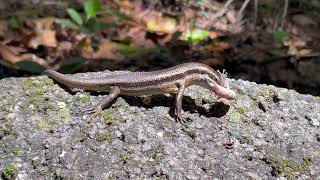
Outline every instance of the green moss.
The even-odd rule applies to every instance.
[[[120,155],[120,159],[124,164],[133,159],[132,154],[130,152],[126,152],[128,153],[122,154]]]
[[[53,85],[51,80],[32,80],[30,77],[29,79],[23,80],[21,84],[23,91],[24,89],[28,98],[25,105],[28,107],[27,105],[31,105],[34,110],[38,111],[42,111],[48,108],[52,108],[50,105],[49,107],[47,102],[49,97],[47,97],[45,96],[46,86]]]
[[[246,107],[242,106],[241,107],[237,107],[236,110],[238,112],[241,114],[243,114],[248,111]]]
[[[239,112],[235,111],[231,112],[230,114],[228,114],[227,118],[229,121],[229,122],[238,124],[239,123],[240,123],[241,118],[241,114]]]
[[[240,89],[236,89],[236,91],[235,91],[238,97],[239,96],[244,95],[244,92]]]
[[[271,87],[264,87],[254,93],[252,96],[252,99],[256,101],[260,95],[262,97],[269,103],[272,103],[273,102],[273,98],[275,94],[273,90],[272,91]]]
[[[266,159],[268,163],[270,163],[273,168],[273,172],[276,174],[284,174],[285,177],[289,178],[293,178],[293,174],[296,172],[302,173],[306,171],[313,163],[314,162],[314,158],[311,156],[303,156],[300,162],[295,162],[291,160],[287,157],[282,156],[274,154],[270,154],[272,155],[268,155]]]
[[[102,134],[104,135],[99,135],[97,138],[98,141],[103,142],[111,143],[112,141],[112,136],[108,134]]]
[[[44,130],[48,130],[58,125],[64,124],[70,121],[71,117],[70,114],[70,110],[66,106],[67,100],[60,97],[53,96],[55,95],[50,96],[46,94],[47,90],[54,85],[52,80],[48,79],[33,78],[29,78],[22,81],[21,84],[22,89],[24,90],[27,96],[27,100],[24,105],[24,107],[31,107],[33,111],[41,113],[41,118],[38,123],[38,127]]]
[[[247,144],[252,142],[252,141],[254,137],[253,135],[248,132],[241,134],[240,143],[242,144],[243,143],[247,143]]]
[[[5,125],[2,129],[4,133],[4,135],[8,135],[12,134],[13,130],[13,126],[11,125]]]
[[[88,123],[88,128],[92,129],[94,126],[95,125],[91,122]]]
[[[111,111],[107,110],[109,111],[102,112],[102,114],[101,114],[104,120],[107,125],[111,125],[116,123],[119,122],[120,118]]]
[[[203,104],[203,97],[201,96],[197,96],[195,100],[195,104],[198,106],[202,106]]]
[[[164,156],[164,149],[165,149],[163,145],[160,145],[156,146],[156,147],[145,152],[146,156],[148,156],[150,158],[149,162],[151,162],[153,166],[154,165],[158,164],[163,160]]]
[[[4,115],[5,119],[6,117],[6,116],[10,114],[17,103],[17,101],[14,97],[5,95],[8,93],[4,92],[3,93],[3,94],[0,93],[1,94],[0,97],[1,101],[0,102],[0,114]]]
[[[120,104],[114,103],[110,106],[113,108],[123,107],[122,106],[121,104]]]
[[[32,78],[28,78],[24,80],[23,79],[21,86],[25,89],[42,88],[45,86],[50,86],[54,85],[53,81],[49,79]]]
[[[45,130],[49,130],[51,126],[49,122],[43,120],[39,122],[37,126],[41,129]]]
[[[73,102],[76,104],[88,104],[90,102],[91,98],[90,93],[88,92],[85,92],[81,93],[77,93],[74,98]]]
[[[246,107],[242,106],[238,107],[236,107],[231,111],[228,113],[227,118],[229,121],[229,122],[237,124],[240,123],[242,115],[243,115],[249,110]]]
[[[41,129],[46,130],[46,131],[51,129],[57,126],[62,125],[68,123],[71,119],[70,110],[67,108],[60,108],[62,109],[54,110],[48,110],[44,116],[42,120],[39,121],[38,126]]]
[[[18,156],[22,154],[23,152],[23,151],[20,145],[18,145],[14,146],[11,150],[11,153],[16,156]]]
[[[13,165],[7,165],[3,168],[2,173],[2,178],[5,180],[11,180],[15,179],[18,173],[16,169]]]

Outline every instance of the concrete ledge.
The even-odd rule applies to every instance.
[[[102,115],[89,122],[85,120],[88,115],[81,113],[84,109],[92,107],[105,96],[104,94],[84,92],[74,92],[44,76],[28,78],[9,78],[0,80],[0,171],[4,179],[11,175],[20,179],[44,179],[55,178],[78,179],[152,179],[156,178],[183,179],[250,179],[272,179],[284,177],[288,178],[315,179],[320,178],[320,98],[296,93],[295,91],[263,85],[241,80],[229,80],[232,88],[237,92],[237,100],[228,102],[217,100],[213,93],[199,87],[190,87],[186,92],[183,103],[184,115],[191,120],[186,124],[178,124],[172,117],[174,98],[164,95],[152,97],[151,102],[147,103],[143,98],[135,97],[119,97],[109,108],[104,110]],[[102,73],[76,74],[76,76],[96,76]]]

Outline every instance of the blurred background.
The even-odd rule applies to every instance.
[[[187,62],[201,62],[217,69],[226,69],[231,78],[248,80],[293,89],[301,93],[320,95],[320,0],[176,0],[70,0],[66,1],[56,0],[26,0],[22,1],[14,0],[8,1],[0,0],[0,78],[11,77],[22,77],[40,74],[45,69],[51,69],[66,73],[109,70],[152,71]]]

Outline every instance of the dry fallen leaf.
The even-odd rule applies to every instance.
[[[43,59],[36,56],[36,55],[28,53],[24,54],[21,54],[22,50],[23,49],[16,48],[0,43],[0,53],[2,57],[5,62],[4,63],[13,65],[21,61],[27,60],[38,63],[39,64],[47,68],[50,68],[49,64]]]
[[[156,32],[165,33],[171,34],[177,31],[178,26],[176,20],[172,18],[167,17],[163,17],[161,13],[151,12],[150,13],[143,17],[142,20],[145,22],[147,30],[152,32]]]
[[[106,39],[102,39],[100,42],[100,44],[99,48],[95,53],[91,45],[91,41],[89,38],[85,38],[82,43],[81,54],[84,57],[90,59],[103,59],[118,60],[123,58],[123,56],[117,50],[112,42]]]
[[[114,46],[114,44],[110,41],[106,39],[103,39],[100,43],[100,45],[98,51],[93,54],[93,58],[96,59],[107,59],[118,60],[123,58],[123,57]]]
[[[3,20],[0,20],[0,37],[4,37],[8,29],[8,22]]]
[[[91,46],[91,41],[89,37],[77,37],[80,41],[80,45],[81,51],[80,49],[81,53],[80,51],[81,56],[88,59],[92,59],[93,57],[94,51],[92,47]]]
[[[34,24],[34,32],[35,36],[31,39],[28,46],[34,49],[35,49],[40,45],[42,45],[48,47],[57,47],[56,33],[53,29],[53,24],[55,20],[55,18],[51,17],[47,17],[49,18],[44,18],[32,20],[31,24]]]
[[[56,47],[57,45],[56,37],[55,36],[55,32],[51,30],[41,30],[43,31],[38,31],[36,32],[36,36],[30,40],[29,45],[29,47],[33,47],[31,48],[35,49],[40,45],[42,45],[48,47]]]
[[[230,44],[226,42],[219,42],[221,43],[211,44],[210,44],[204,47],[209,51],[212,52],[221,52],[225,50],[230,48]]]
[[[122,29],[118,31],[119,35],[119,40],[122,42],[128,42],[131,44],[132,44],[137,47],[151,48],[155,47],[155,43],[151,40],[146,37],[146,31],[142,28],[139,26],[132,26],[134,27],[130,27]]]

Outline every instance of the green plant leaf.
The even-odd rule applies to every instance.
[[[96,13],[91,2],[85,2],[84,5],[84,9],[86,13],[88,19],[92,17],[95,17],[96,15]]]
[[[91,2],[94,10],[95,10],[96,13],[101,12],[103,10],[102,5],[100,2],[100,0],[92,0]]]
[[[199,29],[195,29],[190,32],[185,33],[184,36],[180,37],[183,39],[181,40],[190,41],[191,39],[191,42],[198,42],[204,39],[209,36],[209,31]]]
[[[99,0],[91,0],[91,2],[85,2],[84,5],[84,9],[86,13],[88,19],[92,17],[95,17],[97,13],[102,12],[103,10],[102,6]]]
[[[86,60],[84,58],[80,57],[76,57],[75,58],[67,59],[69,60],[65,61],[64,65],[63,63],[59,70],[62,73],[66,74],[73,73],[80,69],[82,65]]]
[[[22,25],[22,23],[20,19],[16,16],[12,16],[9,20],[9,26],[15,29],[19,29]]]
[[[58,19],[55,21],[59,24],[64,28],[72,29],[74,30],[78,30],[79,28],[76,24],[69,19]]]
[[[138,48],[130,46],[126,44],[114,43],[115,46],[119,51],[122,55],[131,55],[136,53],[140,50]]]
[[[97,21],[97,19],[95,18],[90,18],[86,23],[85,28],[82,29],[82,32],[88,34],[100,31],[101,29],[101,22]]]
[[[120,20],[121,20],[129,18],[124,14],[120,12],[116,11],[115,11],[108,9],[109,10],[104,10],[103,13],[110,16],[113,16],[119,19]]]
[[[289,33],[286,31],[282,30],[278,30],[273,33],[274,39],[279,40],[277,41],[281,41],[285,38],[288,37]]]
[[[82,25],[83,23],[82,17],[81,16],[76,10],[72,8],[68,8],[67,11],[68,14],[72,19],[74,21],[79,25]]]
[[[29,61],[21,61],[15,64],[15,66],[16,66],[23,70],[35,73],[39,73],[43,72],[46,68],[42,66],[35,62]]]

